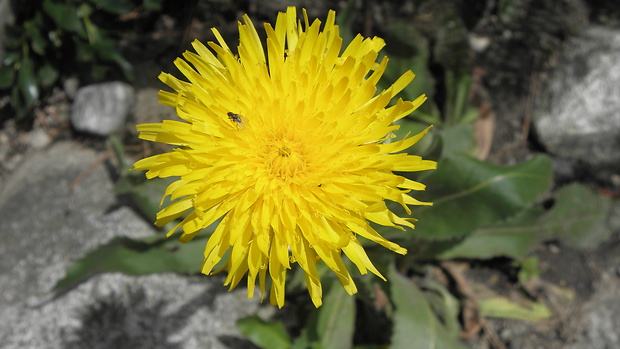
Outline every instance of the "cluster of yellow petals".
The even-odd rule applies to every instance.
[[[195,53],[187,52],[174,63],[190,82],[184,82],[164,72],[159,78],[175,92],[160,91],[159,98],[163,104],[174,107],[182,120],[137,125],[141,139],[178,145],[173,151],[139,160],[135,165],[135,170],[148,170],[147,178],[179,176],[164,192],[174,201],[158,213],[156,224],[161,226],[182,217],[170,234],[182,227],[181,241],[188,241],[204,228],[220,220],[205,249],[202,272],[209,275],[228,250],[226,285],[233,289],[247,273],[248,296],[252,298],[257,277],[263,296],[268,275],[271,279],[270,302],[282,307],[284,303],[286,272],[295,262],[304,270],[309,294],[316,307],[321,305],[322,289],[316,265],[322,261],[333,271],[349,295],[358,291],[342,259],[343,252],[364,275],[368,270],[382,278],[357,239],[361,236],[403,255],[406,250],[380,236],[368,222],[399,228],[413,226],[410,219],[401,218],[387,208],[385,199],[399,203],[410,213],[407,205],[425,204],[406,194],[412,190],[423,190],[425,186],[392,172],[434,169],[437,163],[402,152],[420,139],[426,132],[394,142],[387,142],[397,127],[393,123],[415,110],[427,97],[421,96],[413,101],[398,100],[392,107],[387,105],[415,76],[408,71],[387,90],[377,93],[376,86],[388,63],[387,57],[377,62],[379,52],[384,45],[383,39],[357,37],[343,50],[334,11],[330,11],[322,29],[319,19],[310,23],[304,10],[304,25],[297,18],[295,7],[278,15],[275,27],[265,23],[266,49],[250,19],[245,15],[239,26],[238,56],[228,47],[217,30],[213,29],[217,42],[209,42],[207,47],[197,41],[192,42]]]

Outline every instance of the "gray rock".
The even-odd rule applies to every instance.
[[[134,90],[130,85],[120,82],[110,82],[99,84],[86,86],[79,89],[76,94],[72,112],[71,120],[74,126],[78,131],[90,133],[102,136],[107,136],[119,130],[125,123],[134,101]]]
[[[593,27],[586,30],[571,42],[562,61],[551,75],[547,87],[546,93],[542,94],[534,115],[534,125],[540,140],[551,153],[570,159],[577,160],[586,165],[591,172],[620,170],[620,81],[620,30],[607,28]]]
[[[42,149],[46,147],[51,143],[52,139],[42,127],[38,127],[34,129],[29,133],[28,141],[29,145],[32,149]]]
[[[174,120],[181,120],[176,114],[175,108],[164,105],[158,102],[158,89],[148,87],[137,91],[136,96],[136,103],[133,112],[134,120],[136,124],[147,123],[158,123],[165,119]]]
[[[79,286],[58,297],[53,297],[52,286],[64,276],[68,267],[87,252],[117,236],[139,237],[153,235],[152,224],[142,220],[129,208],[115,208],[116,199],[112,191],[112,183],[104,166],[98,166],[75,184],[75,179],[99,157],[97,153],[73,143],[57,143],[45,151],[31,152],[0,189],[0,284],[0,347],[4,349],[31,348],[71,349],[84,348],[248,348],[248,343],[241,340],[235,326],[236,319],[254,313],[259,307],[257,299],[248,300],[244,288],[229,293],[222,285],[224,276],[183,276],[171,273],[135,277],[118,274],[95,275]]]
[[[76,77],[71,77],[66,79],[63,83],[63,89],[68,97],[75,100],[79,86],[79,81]]]
[[[597,287],[598,291],[584,307],[583,312],[583,318],[584,336],[576,343],[567,347],[567,349],[597,349],[620,348],[620,296],[618,292],[620,288],[620,278],[617,277],[615,271],[611,269],[603,272],[600,283]]]

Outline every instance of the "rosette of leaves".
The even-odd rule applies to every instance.
[[[238,321],[237,326],[244,336],[260,348],[423,348],[462,349],[467,347],[460,341],[463,294],[428,277],[427,267],[451,260],[489,260],[497,257],[514,259],[520,282],[537,274],[537,260],[529,254],[540,242],[553,240],[574,248],[590,248],[605,240],[609,233],[606,224],[612,201],[578,182],[559,188],[553,188],[552,159],[544,154],[533,155],[527,161],[511,166],[499,166],[478,159],[473,121],[480,117],[478,108],[469,97],[473,79],[470,67],[448,55],[464,45],[466,26],[451,17],[456,24],[440,26],[434,40],[428,40],[409,22],[396,23],[384,32],[390,59],[382,84],[389,86],[403,69],[413,69],[417,74],[415,82],[401,92],[403,100],[424,93],[430,97],[421,108],[399,122],[398,137],[419,132],[429,123],[437,125],[424,139],[408,150],[439,162],[437,170],[411,178],[427,183],[427,190],[420,195],[424,200],[433,201],[435,206],[416,208],[413,215],[421,217],[413,230],[402,231],[387,227],[377,227],[381,234],[409,249],[409,255],[397,259],[368,244],[365,248],[380,272],[389,277],[387,282],[354,275],[361,289],[353,298],[337,286],[324,267],[317,270],[326,285],[324,304],[318,310],[303,299],[305,278],[300,271],[287,280],[287,298],[291,316],[266,320],[257,316],[251,316]],[[86,255],[67,271],[67,276],[57,283],[56,292],[63,294],[95,274],[105,272],[122,272],[132,275],[168,272],[198,274],[206,238],[199,238],[181,245],[158,234],[144,239],[116,238]],[[151,181],[148,185],[125,166],[119,165],[120,173],[115,192],[130,197],[143,214],[151,217],[155,215],[161,190],[170,183]],[[502,296],[475,300],[482,317],[536,320],[550,316],[549,309],[542,302],[532,302],[527,308]],[[339,18],[344,39],[352,25],[347,15],[354,15],[356,2],[352,0]],[[113,145],[120,165],[124,152],[121,143]],[[208,234],[215,229],[214,225],[205,229]],[[442,18],[442,23],[450,22],[450,18]],[[449,8],[442,8],[445,17]]]
[[[132,79],[132,66],[123,56],[117,43],[115,33],[98,25],[108,18],[114,18],[122,14],[126,14],[139,7],[149,10],[160,10],[162,0],[38,0],[36,1],[12,1],[12,6],[15,16],[15,23],[6,28],[7,38],[6,53],[0,65],[0,91],[11,96],[11,107],[17,120],[22,120],[36,104],[39,99],[65,76],[78,75],[82,81],[100,81],[106,78],[116,78],[120,75],[128,80]]]

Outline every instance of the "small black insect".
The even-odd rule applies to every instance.
[[[228,112],[227,114],[230,120],[234,123],[235,123],[238,128],[242,129],[246,128],[244,126],[244,124],[247,120],[245,117],[240,114],[237,114],[232,112]]]

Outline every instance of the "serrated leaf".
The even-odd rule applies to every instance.
[[[507,167],[492,165],[463,154],[450,156],[441,159],[436,170],[422,181],[427,187],[427,191],[416,193],[415,197],[425,201],[432,201],[435,206],[416,207],[412,216],[419,219],[414,230],[407,230],[410,237],[431,240],[446,240],[463,237],[480,227],[493,224],[515,215],[530,205],[550,189],[552,181],[552,171],[551,162],[548,157],[540,155],[518,165]]]
[[[355,324],[355,298],[347,293],[343,288],[334,283],[330,289],[329,293],[324,299],[324,303],[320,309],[317,320],[316,331],[321,347],[327,349],[347,349],[352,347]]]
[[[280,322],[268,322],[261,319],[258,316],[254,315],[238,320],[237,323],[237,327],[241,333],[253,343],[261,348],[270,349],[287,349],[291,348],[291,340],[285,326]]]
[[[526,306],[515,303],[504,297],[495,297],[490,299],[480,300],[477,301],[479,309],[480,316],[485,317],[525,320],[531,321],[549,319],[552,315],[551,311],[543,304],[539,302],[531,302]]]
[[[397,272],[393,265],[390,269],[390,275],[391,299],[394,305],[393,328],[393,332],[391,342],[392,348],[440,349],[463,349],[467,348],[455,338],[449,336],[446,328],[439,322],[425,298],[423,292],[409,280]]]
[[[460,243],[437,255],[440,259],[465,258],[480,258],[484,259],[502,256],[518,258],[522,256],[543,240],[556,239],[565,244],[578,248],[589,248],[605,240],[610,232],[606,228],[605,223],[611,200],[594,192],[580,184],[572,184],[558,190],[555,196],[555,203],[552,209],[546,213],[541,207],[534,207],[527,210],[501,224],[478,229]]]
[[[120,272],[130,275],[141,275],[168,272],[175,272],[189,274],[200,273],[202,264],[203,253],[207,238],[206,234],[184,244],[175,239],[162,236],[157,236],[136,240],[125,237],[118,237],[88,253],[69,268],[65,277],[56,283],[54,289],[57,293],[62,293],[71,289],[95,274],[106,272]]]

